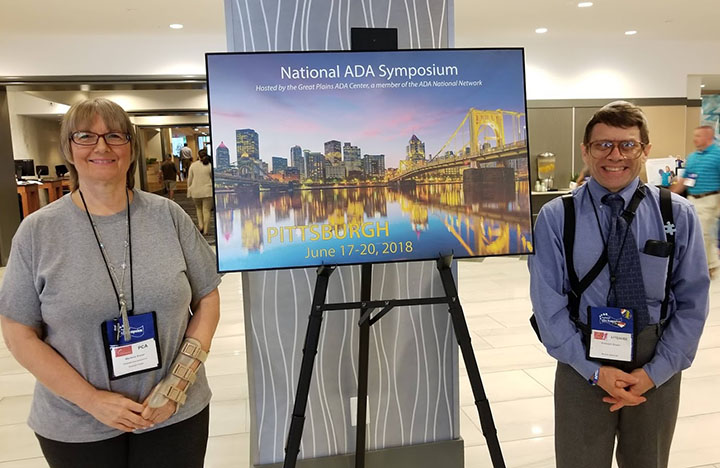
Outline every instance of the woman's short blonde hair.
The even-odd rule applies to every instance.
[[[104,98],[93,98],[74,104],[63,117],[61,125],[60,138],[61,152],[64,158],[69,164],[69,169],[71,190],[75,192],[79,187],[78,174],[74,164],[71,146],[71,136],[75,131],[88,130],[96,116],[100,118],[111,131],[123,132],[130,135],[131,155],[131,163],[126,174],[127,188],[134,188],[137,161],[141,154],[141,149],[134,126],[131,122],[127,113],[116,103]]]

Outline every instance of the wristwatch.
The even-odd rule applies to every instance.
[[[591,385],[596,386],[598,382],[599,376],[599,367],[588,380],[588,381]]]

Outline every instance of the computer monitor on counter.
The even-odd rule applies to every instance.
[[[56,175],[59,177],[63,177],[68,173],[68,169],[66,165],[62,164],[63,165],[56,165],[55,167]]]
[[[18,180],[28,177],[35,177],[35,172],[34,161],[31,159],[14,159],[15,167],[15,172]]]

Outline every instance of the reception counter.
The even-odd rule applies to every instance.
[[[17,193],[21,196],[22,218],[26,217],[33,212],[40,208],[39,189],[41,185],[35,182],[17,182]]]
[[[22,216],[24,218],[41,207],[45,202],[41,203],[41,198],[49,203],[51,203],[63,196],[64,191],[69,190],[69,179],[65,178],[48,178],[39,180],[17,181],[17,193],[21,196]],[[41,192],[47,190],[47,197],[41,197]]]

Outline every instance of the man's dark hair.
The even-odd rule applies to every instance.
[[[625,101],[616,101],[606,105],[595,113],[586,126],[583,141],[586,146],[590,141],[590,136],[595,125],[601,123],[613,127],[625,128],[638,127],[640,131],[641,143],[649,143],[649,130],[647,120],[640,107]]]

